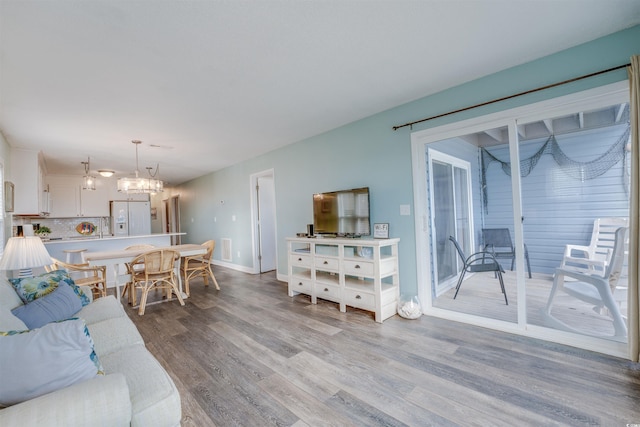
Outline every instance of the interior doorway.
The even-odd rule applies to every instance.
[[[180,216],[179,195],[175,195],[167,199],[163,200],[163,207],[164,231],[167,233],[180,233]],[[173,245],[181,244],[181,235],[174,235],[170,237],[172,246]]]
[[[251,175],[252,203],[252,221],[254,232],[254,264],[256,273],[262,273],[275,270],[277,266],[276,219],[275,190],[274,173],[272,169]]]

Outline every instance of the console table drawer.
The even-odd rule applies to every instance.
[[[344,289],[344,300],[345,304],[351,306],[369,310],[375,310],[375,295],[372,294],[350,289]]]
[[[336,302],[340,302],[341,296],[340,287],[326,284],[321,284],[317,283],[315,287],[315,293],[316,297]]]
[[[374,266],[372,262],[362,261],[349,260],[345,260],[344,263],[345,273],[350,275],[361,276],[373,276],[374,270]]]
[[[289,285],[290,291],[292,291],[307,294],[311,294],[313,289],[313,282],[310,280],[302,279],[297,277],[293,277],[290,281]]]
[[[339,269],[339,259],[335,258],[315,257],[315,267],[320,269],[324,269],[334,271],[338,271]]]
[[[313,262],[313,258],[309,255],[301,254],[297,254],[293,253],[295,254],[290,254],[290,263],[292,266],[305,267],[312,267]]]

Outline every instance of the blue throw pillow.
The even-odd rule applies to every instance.
[[[63,320],[70,318],[82,308],[82,302],[72,287],[62,280],[55,289],[50,293],[27,304],[13,309],[12,313],[26,324],[29,329],[33,329],[38,328],[52,322]]]

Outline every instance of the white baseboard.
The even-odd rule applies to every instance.
[[[246,273],[251,274],[256,274],[256,273],[253,268],[242,266],[235,264],[227,262],[215,260],[212,260],[212,264],[216,266],[219,266],[227,268]]]

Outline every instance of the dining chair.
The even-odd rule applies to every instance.
[[[69,273],[74,272],[84,273],[84,277],[73,278],[75,284],[79,286],[87,286],[91,288],[94,299],[107,296],[107,291],[106,266],[90,266],[86,263],[82,264],[71,264],[52,258],[53,264],[45,269],[48,271],[64,270]]]
[[[137,296],[135,291],[132,286],[132,280],[124,285],[121,296],[122,299],[128,293],[129,297],[128,298],[129,303],[134,307],[137,303]],[[126,274],[130,275],[133,279],[134,270],[140,272],[144,267],[142,263],[134,265],[131,263],[125,263],[126,270]],[[126,247],[125,250],[150,250],[156,247],[150,244],[137,244]]]
[[[456,291],[453,298],[456,298],[466,273],[490,272],[494,272],[498,279],[500,284],[501,290],[504,295],[506,305],[508,305],[508,301],[503,280],[502,274],[504,271],[499,263],[491,252],[483,251],[477,252],[472,254],[467,257],[464,253],[461,247],[457,241],[452,235],[448,238],[454,244],[455,248],[463,263],[463,267],[456,286]]]
[[[203,277],[205,286],[209,286],[209,277],[211,278],[217,290],[221,290],[213,273],[211,265],[211,260],[215,246],[215,240],[208,240],[201,245],[208,249],[206,253],[202,255],[188,256],[183,258],[182,263],[182,270],[185,280],[185,291],[188,296],[190,296],[190,280],[195,277]]]
[[[175,267],[175,263],[180,259],[180,252],[168,249],[153,249],[137,256],[131,263],[134,266],[132,278],[132,288],[141,290],[141,296],[138,314],[142,315],[144,314],[149,291],[153,289],[158,289],[166,291],[166,296],[167,300],[171,300],[172,293],[175,293],[181,305],[184,306],[184,302],[176,280]],[[139,266],[144,266],[141,268],[136,268]]]

